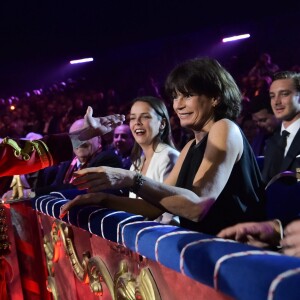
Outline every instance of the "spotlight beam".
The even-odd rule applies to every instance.
[[[223,43],[234,41],[242,39],[245,39],[250,37],[250,34],[244,34],[236,36],[235,36],[224,38],[222,40]]]
[[[70,64],[77,64],[82,63],[91,62],[95,59],[91,58],[84,58],[82,59],[72,60],[71,59]]]

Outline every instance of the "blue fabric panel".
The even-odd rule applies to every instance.
[[[296,258],[280,255],[269,255],[265,254],[255,255],[256,254],[239,257],[235,257],[223,262],[220,268],[218,278],[218,289],[232,296],[236,299],[250,300],[257,299],[267,299],[270,286],[276,276],[298,265],[300,268],[300,260]],[[285,296],[277,299],[291,299],[286,293],[292,286],[289,285],[289,288],[285,290]],[[297,293],[299,300],[300,291]],[[298,274],[298,281],[300,276]],[[298,289],[299,287],[299,281],[298,282]]]
[[[300,291],[299,287],[300,279],[300,270],[298,269],[296,274],[290,275],[289,274],[287,278],[282,279],[278,284],[273,294],[274,300],[288,299],[291,300],[299,300],[300,298]]]
[[[294,219],[300,212],[300,203],[299,199],[300,191],[300,182],[294,183],[285,182],[283,177],[283,179],[278,180],[273,183],[268,187],[266,191],[267,195],[267,211],[268,219],[275,219],[277,218],[284,221],[286,223]]]
[[[128,212],[118,211],[112,214],[108,215],[102,219],[102,230],[103,234],[102,234],[105,239],[117,242],[121,241],[120,237],[122,228],[125,224],[132,222],[139,221],[143,221],[145,217],[126,213]]]
[[[213,278],[214,268],[216,263],[218,259],[225,255],[248,250],[254,249],[256,250],[257,248],[247,246],[243,244],[226,241],[209,241],[205,242],[206,239],[203,239],[203,243],[201,242],[192,246],[187,248],[184,257],[184,265],[183,263],[184,272],[186,275],[194,279],[210,286],[213,286]],[[201,269],[201,272],[198,270]]]
[[[123,232],[122,239],[122,243],[128,248],[134,251],[135,251],[135,246],[136,236],[139,231],[144,228],[151,226],[161,226],[161,224],[157,222],[151,221],[143,221],[143,222],[135,224],[128,224],[124,226],[122,226],[122,234]]]
[[[150,228],[144,231],[139,234],[137,242],[138,252],[139,253],[155,261],[156,260],[155,255],[155,246],[157,239],[166,234],[182,230],[183,229],[175,226],[171,226],[159,224],[153,228]],[[127,244],[127,240],[125,243]]]
[[[95,211],[99,209],[99,207],[97,206],[87,206],[81,205],[83,206],[76,206],[69,210],[68,214],[63,218],[64,221],[67,216],[67,222],[72,225],[77,226],[88,231],[89,231],[88,222],[89,216]]]
[[[299,285],[300,279],[300,259],[281,255],[275,252],[266,251],[243,244],[222,239],[212,236],[169,225],[163,225],[154,221],[145,221],[142,216],[130,214],[122,211],[117,211],[97,206],[76,206],[63,218],[65,222],[78,227],[104,238],[124,245],[128,248],[164,265],[197,281],[212,287],[236,299],[251,300],[265,300],[272,294],[275,300],[282,299],[300,299]],[[66,196],[70,196],[74,192],[67,193],[55,192],[32,199],[32,207],[38,211],[59,219],[60,207],[69,200]]]
[[[48,194],[50,195],[46,195],[42,196],[32,199],[32,207],[37,210],[45,214],[51,215],[52,217],[55,212],[52,211],[52,207],[53,205],[56,207],[55,203],[60,201],[63,200],[64,200],[60,195],[56,195]]]
[[[114,210],[99,207],[96,209],[88,215],[88,219],[87,223],[89,227],[88,231],[89,230],[92,233],[98,236],[102,237],[101,222],[103,217],[104,217],[108,214],[114,212]]]

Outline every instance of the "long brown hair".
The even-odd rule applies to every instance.
[[[156,137],[154,137],[153,150],[155,150],[156,146],[161,142],[167,144],[175,149],[172,136],[170,123],[168,111],[166,106],[164,100],[151,96],[141,96],[143,97],[138,97],[132,100],[131,107],[132,107],[134,103],[139,102],[143,102],[148,103],[150,107],[154,109],[158,116],[165,120],[165,125],[163,129],[161,129]],[[135,169],[137,170],[139,165],[140,165],[142,153],[142,149],[140,145],[135,141],[131,154],[131,160],[133,164]]]

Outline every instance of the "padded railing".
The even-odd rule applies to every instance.
[[[144,221],[142,216],[130,214],[130,213],[92,206],[73,207],[62,221],[81,228],[99,237],[119,243],[136,252],[148,258],[185,275],[197,281],[207,285],[236,299],[299,299],[300,265],[300,259],[283,255],[270,251],[265,251],[247,245],[184,229],[176,226],[164,225],[151,221]],[[32,203],[35,210],[55,218],[59,218],[60,207],[67,202],[68,194],[54,192],[34,199]]]

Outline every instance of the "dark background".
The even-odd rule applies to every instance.
[[[184,59],[199,56],[211,56],[220,60],[234,75],[246,73],[254,64],[260,53],[267,51],[282,70],[299,63],[300,47],[299,21],[300,13],[300,1],[286,1],[277,3],[269,1],[241,1],[235,4],[228,1],[165,1],[161,0],[127,1],[106,0],[73,2],[56,1],[12,1],[0,3],[0,97],[7,97],[24,91],[42,87],[67,78],[85,77],[98,88],[106,89],[112,87],[123,92],[125,97],[131,97],[135,92],[137,86],[145,84],[150,75],[161,84],[172,67]],[[224,37],[248,32],[252,35],[250,39],[222,45],[221,40]],[[88,56],[94,57],[95,62],[83,65],[68,65],[69,60]]]

